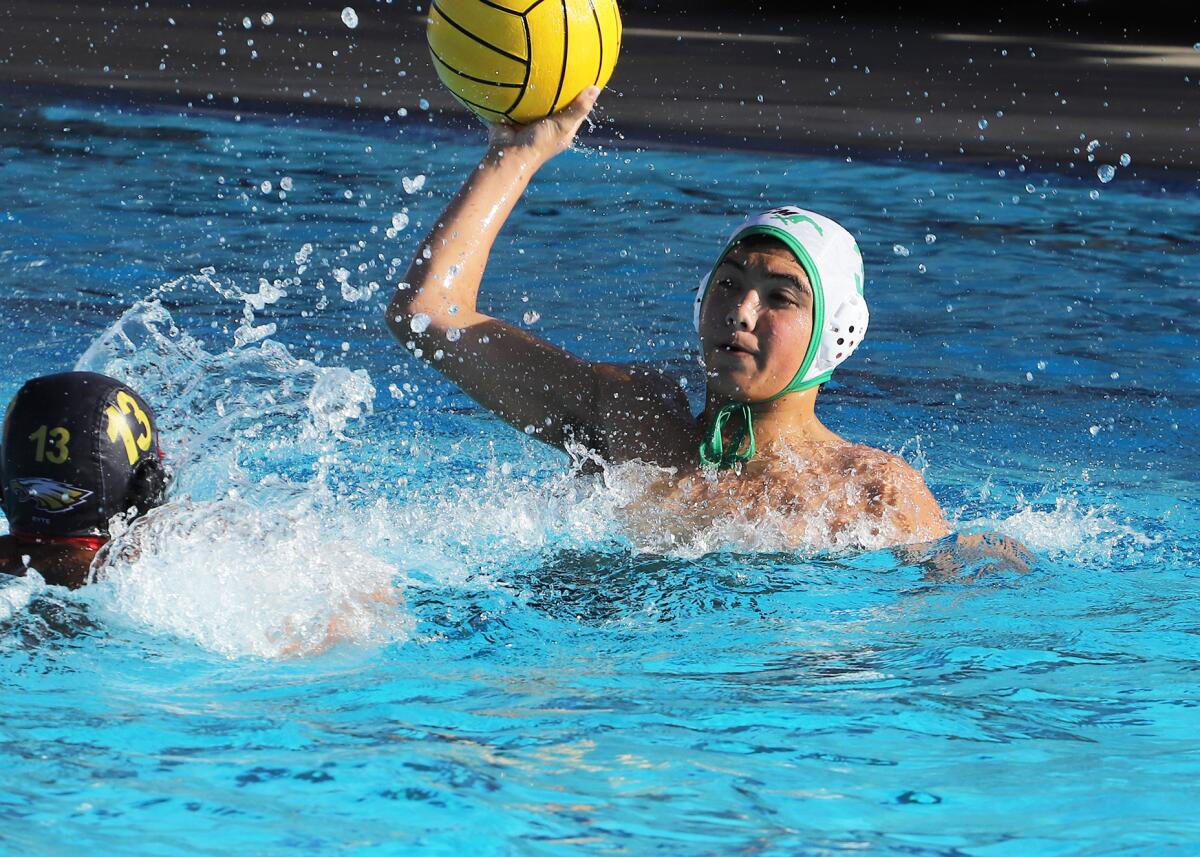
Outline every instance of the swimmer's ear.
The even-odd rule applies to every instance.
[[[139,462],[130,481],[129,494],[126,507],[136,507],[139,515],[164,503],[167,489],[170,483],[170,474],[164,464],[156,457],[148,457]]]

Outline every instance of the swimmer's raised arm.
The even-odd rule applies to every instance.
[[[422,241],[406,275],[407,286],[398,287],[387,310],[388,327],[398,340],[420,349],[422,356],[482,405],[511,424],[559,447],[575,437],[598,449],[612,443],[612,433],[634,436],[617,438],[625,458],[640,456],[638,424],[652,431],[656,405],[686,410],[686,399],[677,387],[673,393],[661,379],[615,366],[587,362],[522,329],[479,312],[477,298],[486,264],[498,233],[539,167],[569,147],[600,92],[594,86],[557,114],[525,126],[490,126],[488,151]],[[613,409],[625,400],[627,420],[614,419]],[[605,402],[602,409],[597,403],[603,389]],[[633,427],[622,431],[622,421]]]

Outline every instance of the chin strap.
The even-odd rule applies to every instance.
[[[740,402],[731,402],[718,409],[700,446],[700,458],[702,466],[719,469],[728,469],[747,462],[755,455],[756,445],[753,430],[752,412],[748,404]],[[733,415],[741,416],[741,424],[736,426],[728,450],[724,446],[723,430]]]
[[[791,393],[802,391],[829,381],[831,371],[808,381],[801,381],[799,371],[791,382],[780,392],[764,400],[752,403],[730,402],[720,408],[712,420],[700,445],[700,460],[703,467],[722,469],[729,469],[749,461],[757,452],[750,404],[766,404]],[[741,416],[741,425],[737,425],[728,450],[724,445],[723,430],[733,415]]]

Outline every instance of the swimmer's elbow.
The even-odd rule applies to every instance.
[[[414,317],[423,313],[431,314],[420,306],[418,293],[411,289],[398,288],[395,292],[385,311],[385,322],[393,337],[401,341],[413,339],[414,329],[413,321]]]

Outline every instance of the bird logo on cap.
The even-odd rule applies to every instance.
[[[39,477],[25,477],[11,480],[9,487],[19,499],[34,503],[39,511],[52,514],[67,512],[82,505],[94,492],[80,488],[55,480]]]

